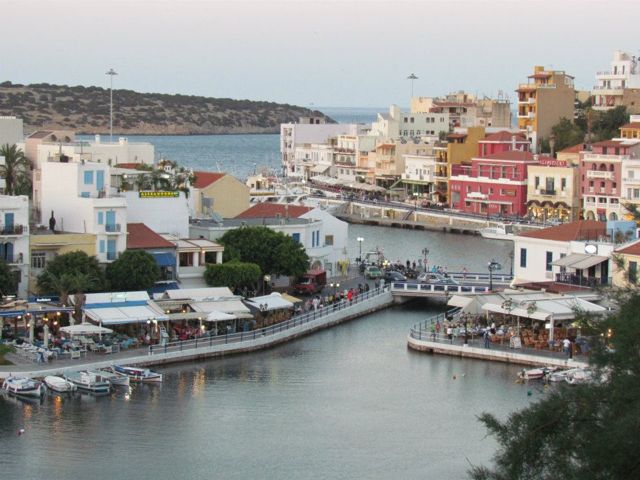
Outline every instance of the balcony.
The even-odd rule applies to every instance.
[[[12,225],[6,225],[0,226],[0,236],[19,236],[28,233],[28,228],[23,225],[14,224]]]
[[[621,180],[626,184],[640,184],[640,178],[637,178],[625,177]]]
[[[614,172],[610,171],[592,170],[588,170],[587,173],[587,178],[594,178],[612,180],[614,177]]]
[[[536,103],[536,98],[534,97],[530,97],[523,99],[519,99],[518,102],[519,104],[528,105],[532,105]]]
[[[535,112],[521,113],[519,111],[518,116],[518,118],[527,119],[531,119],[535,118]]]
[[[584,277],[571,273],[557,273],[556,276],[556,282],[561,283],[592,288],[599,286],[604,286],[611,285],[611,278]]]
[[[105,224],[104,229],[106,233],[120,233],[121,231],[121,224]]]

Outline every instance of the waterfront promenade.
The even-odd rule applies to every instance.
[[[83,359],[54,361],[47,364],[23,364],[0,367],[0,380],[12,375],[20,376],[41,377],[48,375],[60,375],[67,371],[75,371],[108,367],[114,364],[123,364],[129,366],[150,366],[203,359],[250,352],[268,348],[350,320],[386,308],[394,302],[389,287],[358,294],[352,302],[344,301],[328,305],[294,317],[282,323],[256,330],[169,343],[163,346],[158,345],[130,350],[108,355],[102,354],[91,354]]]

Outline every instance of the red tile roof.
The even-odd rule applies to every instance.
[[[282,218],[297,218],[306,213],[312,210],[312,208],[306,206],[287,204],[279,204],[267,202],[261,202],[251,207],[235,217],[236,218],[275,218],[278,216]]]
[[[620,129],[640,129],[640,122],[632,122],[621,126]]]
[[[165,248],[175,248],[174,244],[165,239],[161,236],[142,223],[127,223],[127,249],[142,249]]]
[[[514,136],[516,137],[516,141],[521,142],[528,142],[525,136],[519,133],[513,133],[506,131],[501,131],[486,136],[483,140],[480,140],[480,142],[486,141],[501,142],[508,142],[512,141],[512,137]]]
[[[210,172],[200,171],[195,171],[194,174],[196,178],[192,187],[200,189],[204,188],[214,183],[226,175],[223,173]]]
[[[575,145],[571,146],[559,151],[558,153],[578,153],[582,151],[586,150],[586,144],[582,143],[580,143]]]
[[[621,140],[606,140],[604,141],[597,142],[592,145],[592,146],[597,147],[624,147]]]
[[[620,253],[632,255],[640,255],[640,240],[639,240],[625,247],[616,250],[616,253]]]
[[[129,169],[137,169],[140,165],[144,165],[141,163],[136,163],[132,162],[128,163],[124,162],[126,163],[119,163],[114,166],[118,168]]]
[[[524,161],[534,161],[534,155],[530,152],[526,151],[514,150],[509,150],[502,152],[494,153],[483,159],[488,160],[492,160],[490,159],[499,160]]]
[[[592,240],[597,240],[600,236],[605,234],[606,230],[606,223],[592,220],[581,220],[547,228],[519,234],[522,237],[559,241],[570,241],[587,239]]]

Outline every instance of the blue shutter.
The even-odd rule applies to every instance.
[[[100,170],[96,172],[96,186],[97,190],[103,190],[104,188],[104,171]]]
[[[107,240],[107,260],[115,260],[116,258],[116,241],[114,240]]]
[[[115,211],[107,211],[106,214],[106,219],[107,231],[115,231]],[[113,230],[109,230],[110,227]]]
[[[12,231],[14,223],[14,213],[10,212],[12,213],[5,213],[4,223],[6,228],[8,232]]]
[[[88,170],[84,172],[84,184],[87,185],[92,185],[93,183],[93,171],[89,170]]]
[[[104,223],[104,213],[102,212],[98,212],[97,217],[97,221],[99,225],[103,225]]]
[[[99,243],[99,253],[105,253],[105,240],[100,240]]]
[[[300,243],[300,233],[294,233],[293,232],[292,237],[296,242]]]

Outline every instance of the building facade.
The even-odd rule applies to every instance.
[[[0,195],[0,260],[7,264],[14,274],[16,291],[12,292],[1,292],[1,295],[17,294],[20,298],[27,299],[29,275],[29,200],[28,196],[12,196]]]
[[[601,71],[596,74],[596,84],[591,92],[593,101],[593,110],[609,110],[619,106],[625,106],[628,112],[636,114],[640,112],[640,69],[636,57],[632,56],[625,52],[619,50],[614,52],[609,71]]]
[[[527,202],[527,215],[539,221],[556,220],[562,222],[571,222],[579,219],[581,210],[580,168],[566,161],[544,156],[538,156],[538,165],[530,165],[528,171]]]

